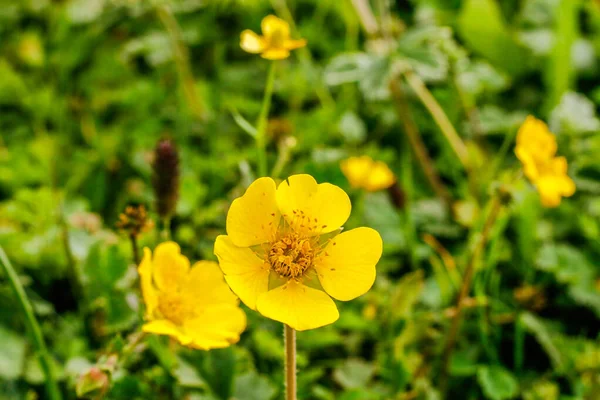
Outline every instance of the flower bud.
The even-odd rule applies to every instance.
[[[173,141],[169,139],[161,139],[157,144],[153,164],[153,174],[152,183],[155,191],[156,207],[157,212],[161,219],[166,219],[172,216],[175,210],[179,195],[179,178],[180,174],[179,167],[179,155],[176,147]]]

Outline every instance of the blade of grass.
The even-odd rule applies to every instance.
[[[26,324],[31,336],[37,354],[40,367],[44,376],[47,395],[50,400],[62,400],[62,395],[59,388],[52,363],[52,359],[46,345],[41,329],[37,320],[30,302],[18,277],[3,248],[0,245],[0,264],[18,301],[25,318]]]
[[[429,112],[440,129],[456,155],[465,169],[469,171],[469,158],[467,148],[449,119],[443,109],[418,75],[411,70],[406,70],[403,75],[409,85],[413,90],[419,99]]]

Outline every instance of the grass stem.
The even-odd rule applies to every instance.
[[[47,348],[45,342],[41,329],[37,320],[30,302],[18,277],[14,269],[2,247],[0,245],[0,264],[18,301],[25,318],[26,324],[31,335],[38,358],[39,363],[45,379],[45,385],[48,399],[53,400],[62,400],[62,395],[59,388],[52,363],[52,360]]]
[[[267,175],[266,140],[266,131],[273,90],[276,66],[276,62],[271,62],[269,68],[267,80],[260,113],[256,124],[257,128],[256,139],[258,163],[258,173],[259,177],[263,177]]]

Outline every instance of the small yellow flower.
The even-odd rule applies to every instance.
[[[363,227],[340,233],[340,228],[350,216],[351,205],[348,196],[341,188],[328,183],[318,184],[311,175],[293,175],[277,187],[273,179],[267,177],[258,179],[249,186],[244,195],[233,202],[228,213],[226,227],[228,235],[220,235],[215,242],[215,251],[228,284],[246,305],[267,317],[286,324],[297,330],[312,329],[333,323],[340,316],[332,297],[346,302],[367,292],[374,283],[376,272],[375,267],[382,253],[382,239],[375,230]]]
[[[273,15],[270,15],[262,19],[261,26],[263,37],[250,30],[244,30],[241,34],[240,46],[246,52],[254,54],[259,54],[266,59],[275,60],[286,59],[289,55],[291,50],[306,46],[306,40],[302,39],[298,40],[294,40],[290,38],[290,28],[287,22]]]
[[[340,166],[342,171],[353,188],[361,188],[372,192],[388,188],[395,183],[396,179],[393,173],[385,163],[380,161],[375,161],[368,156],[363,156],[359,157],[351,157],[341,162]]]
[[[546,124],[532,116],[528,116],[520,128],[517,134],[517,144],[515,149],[515,153],[518,159],[523,163],[525,175],[533,182],[539,177],[540,173],[538,166],[545,163],[555,155],[557,151],[557,145],[555,137],[549,130]]]
[[[191,269],[189,260],[181,254],[179,246],[173,242],[166,242],[157,246],[153,257],[149,248],[144,248],[144,256],[138,270],[140,275],[143,296],[146,307],[146,317],[148,321],[141,329],[145,332],[172,336],[184,345],[200,349],[224,348],[239,341],[239,337],[246,326],[246,316],[239,306],[239,301],[224,282],[223,275],[217,263],[209,261],[199,261]]]
[[[535,185],[540,195],[542,205],[546,207],[557,207],[561,202],[561,197],[569,197],[575,193],[575,184],[567,174],[567,160],[563,157],[556,157],[557,147],[555,138],[544,122],[529,116],[518,131],[515,153],[522,164],[525,176]]]

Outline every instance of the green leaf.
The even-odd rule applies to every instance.
[[[553,131],[560,134],[577,135],[589,134],[600,130],[600,120],[597,118],[594,103],[581,94],[573,92],[567,92],[562,97],[559,104],[552,110],[550,118],[550,125]]]
[[[543,321],[530,313],[525,312],[520,315],[521,322],[527,331],[533,335],[548,355],[555,369],[562,370],[564,365],[563,356],[556,345],[552,337],[549,329]]]
[[[10,380],[18,378],[21,374],[23,369],[25,358],[26,343],[25,339],[22,335],[18,335],[1,326],[0,327],[0,377]]]
[[[180,385],[187,387],[200,388],[206,385],[205,381],[203,380],[196,369],[189,363],[182,358],[178,358],[177,367],[173,372],[174,377],[176,378]]]
[[[469,48],[490,60],[495,65],[514,75],[522,73],[526,67],[527,51],[516,42],[506,26],[497,2],[493,0],[466,0],[458,17],[458,33]]]
[[[351,143],[358,143],[362,142],[365,138],[367,133],[367,129],[365,123],[354,112],[348,111],[342,115],[339,124],[339,130],[346,142]]]
[[[255,372],[251,371],[237,377],[235,382],[234,397],[237,400],[268,400],[273,399],[277,392],[275,388],[266,377],[261,376]]]
[[[519,386],[517,381],[513,375],[509,371],[502,367],[498,366],[483,366],[478,369],[477,375],[477,379],[487,399],[496,400],[512,399],[518,394]]]
[[[373,376],[376,368],[373,365],[358,359],[350,359],[345,361],[343,365],[335,369],[333,375],[335,381],[343,387],[347,389],[360,388],[366,386]]]

